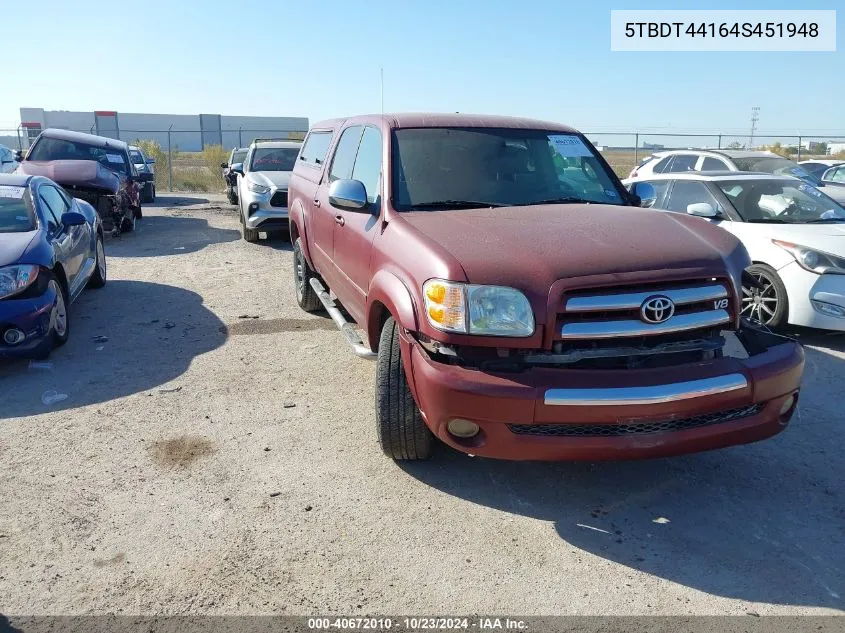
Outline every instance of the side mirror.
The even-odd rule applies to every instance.
[[[146,160],[146,164],[149,165],[153,165],[155,164],[155,160],[151,158],[147,158]]]
[[[243,163],[236,163],[231,165],[230,170],[231,171],[237,173],[241,175],[244,175]]]
[[[22,150],[15,150],[14,155],[14,157],[15,161],[19,162],[23,161],[23,155]]]
[[[633,185],[631,191],[632,194],[640,199],[640,207],[646,208],[650,208],[655,204],[657,196],[656,190],[653,185],[647,182],[638,182]]]
[[[694,203],[687,206],[687,214],[705,218],[713,218],[720,217],[721,214],[709,203]]]
[[[80,213],[71,211],[64,213],[61,217],[61,221],[62,225],[66,228],[82,225],[87,222],[85,216]]]
[[[226,162],[224,162],[220,164],[220,167],[224,169],[229,167],[229,164]]]
[[[358,180],[344,179],[333,181],[329,189],[329,201],[331,205],[340,208],[354,211],[363,210],[368,203],[367,194],[364,184]]]

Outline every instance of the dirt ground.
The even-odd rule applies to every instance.
[[[0,612],[8,614],[128,613],[133,614],[415,614],[430,613],[565,614],[768,614],[845,613],[845,423],[838,399],[845,376],[845,335],[800,331],[808,355],[799,413],[786,433],[762,443],[687,457],[644,462],[588,464],[496,462],[441,450],[430,463],[396,464],[379,452],[373,420],[374,363],[354,357],[328,318],[301,313],[293,297],[290,245],[279,238],[250,245],[240,239],[236,214],[220,197],[182,198],[161,196],[138,232],[107,244],[110,281],[104,289],[87,291],[72,308],[71,341],[43,366],[0,360]],[[46,405],[41,398],[51,390],[66,397]]]

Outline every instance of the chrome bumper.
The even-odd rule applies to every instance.
[[[684,382],[638,387],[604,388],[570,389],[560,388],[545,390],[544,405],[589,406],[617,405],[622,406],[656,404],[705,397],[747,388],[748,384],[744,375],[737,373]]]

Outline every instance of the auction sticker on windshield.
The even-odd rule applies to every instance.
[[[549,135],[549,141],[556,152],[563,157],[590,157],[594,155],[578,136],[568,134],[566,135]]]
[[[112,163],[122,164],[124,163],[123,156],[119,154],[113,154],[107,153],[106,156],[107,160]]]
[[[0,198],[22,199],[25,191],[25,187],[11,186],[0,186]]]

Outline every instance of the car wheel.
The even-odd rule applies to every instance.
[[[238,204],[238,199],[233,187],[227,187],[227,199],[230,204],[234,205]]]
[[[423,420],[409,388],[401,358],[398,327],[393,317],[387,319],[382,329],[376,363],[376,397],[375,402],[377,429],[381,446],[385,454],[395,460],[418,460],[427,459],[431,454],[434,441],[434,437]]]
[[[69,313],[69,302],[66,290],[56,277],[52,277],[47,285],[56,293],[56,301],[51,314],[51,330],[54,347],[59,347],[65,344],[69,337],[69,328],[70,324]]]
[[[133,211],[132,217],[124,217],[121,222],[121,233],[131,232],[135,230],[136,224],[136,215]]]
[[[106,284],[107,278],[107,268],[103,237],[98,233],[96,247],[96,258],[94,271],[88,283],[88,287],[93,288],[101,288]]]
[[[322,309],[322,303],[313,288],[311,287],[310,280],[316,277],[310,268],[304,256],[301,245],[301,238],[298,238],[294,245],[293,252],[295,292],[298,305],[306,312],[314,312]]]
[[[242,227],[242,236],[245,241],[251,243],[257,242],[259,238],[259,231],[257,230],[248,228],[240,205],[238,205],[239,216]]]
[[[748,273],[759,283],[760,288],[742,287],[742,315],[759,322],[771,328],[776,328],[786,324],[788,313],[788,300],[785,286],[775,270],[766,264],[754,264],[747,269]]]

